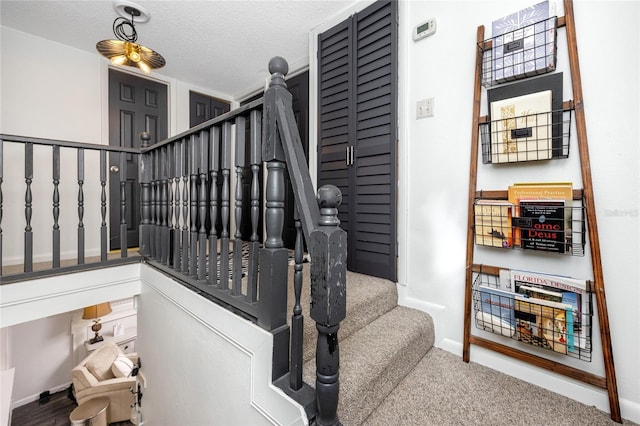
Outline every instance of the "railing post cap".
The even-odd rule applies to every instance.
[[[317,198],[319,207],[324,208],[337,208],[341,204],[342,200],[342,195],[340,189],[334,185],[328,184],[319,188],[317,192]]]
[[[272,58],[269,62],[268,67],[270,74],[274,74],[278,73],[284,75],[288,74],[289,67],[287,62],[283,57],[277,56]]]
[[[151,138],[150,134],[148,132],[144,131],[142,132],[141,132],[139,136],[142,142],[142,147],[147,147],[149,146],[149,142]]]
[[[342,195],[340,189],[334,185],[328,184],[329,185],[324,185],[318,189],[316,196],[321,216],[319,222],[319,226],[336,226],[340,224],[340,220],[338,218],[338,207],[342,201]]]

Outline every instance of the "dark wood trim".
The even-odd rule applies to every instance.
[[[571,72],[578,146],[584,190],[584,203],[589,221],[588,231],[596,297],[600,332],[611,414],[611,418],[618,422],[622,421],[620,411],[609,323],[604,284],[604,279],[601,259],[601,255],[591,172],[583,98],[576,32],[573,11],[573,1],[565,0],[564,4],[569,61]]]
[[[594,386],[605,389],[607,386],[604,378],[586,372],[545,358],[504,345],[476,336],[470,336],[470,343],[477,345],[526,362],[536,366]]]
[[[465,289],[464,314],[463,349],[463,362],[469,362],[470,358],[470,339],[471,333],[472,287],[473,284],[471,266],[473,262],[474,248],[474,206],[477,183],[477,173],[480,114],[481,102],[481,70],[483,57],[482,52],[477,52],[474,73],[474,94],[472,118],[470,167],[469,182],[467,229],[466,254]],[[477,30],[477,35],[476,39],[478,44],[484,39],[484,26],[479,26]]]

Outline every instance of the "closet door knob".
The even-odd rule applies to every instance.
[[[112,173],[116,173],[119,172],[119,167],[115,165],[111,165],[113,166],[110,166],[110,170]]]

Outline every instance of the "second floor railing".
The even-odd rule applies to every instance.
[[[48,274],[125,262],[142,260],[215,302],[254,322],[274,335],[272,380],[305,406],[308,416],[320,425],[338,425],[339,364],[338,329],[346,314],[346,233],[338,227],[337,209],[342,196],[336,187],[326,186],[314,191],[285,81],[288,65],[281,57],[270,60],[271,84],[262,98],[199,125],[173,137],[149,146],[149,136],[143,132],[140,150],[4,135],[0,135],[0,254],[6,243],[3,239],[3,164],[7,164],[4,146],[11,143],[24,153],[24,184],[11,183],[13,203],[18,196],[14,188],[21,186],[24,200],[24,219],[11,218],[12,233],[19,222],[24,243],[23,269],[15,274],[3,274],[2,283]],[[311,307],[310,314],[317,327],[315,393],[302,380],[303,315],[301,306],[303,238],[310,254]],[[290,178],[295,200],[296,245],[293,253],[284,247],[283,236],[285,209],[285,168]],[[37,194],[33,191],[35,158],[32,150],[36,145],[49,152],[52,167],[51,184],[39,182]],[[33,212],[51,208],[51,249],[34,247],[41,241],[32,227]],[[140,205],[134,204],[128,189],[127,172],[132,156],[138,160]],[[129,255],[131,219],[131,211],[139,209],[139,254]],[[69,247],[71,230],[60,226],[61,211],[68,220],[71,208],[66,204],[73,204],[76,240],[75,249],[61,250],[61,241]],[[289,260],[294,263],[293,312],[287,312]],[[75,175],[70,186],[68,159],[61,165],[61,150],[75,154]],[[86,262],[85,243],[87,231],[91,236],[91,250],[99,249],[92,263]],[[47,259],[44,271],[34,271],[34,252]],[[118,253],[109,252],[109,228],[120,248]],[[61,265],[62,252],[74,253],[71,266]],[[116,194],[108,204],[107,188]],[[85,162],[85,152],[91,152],[90,165]],[[107,218],[108,207],[116,213]],[[66,184],[61,198],[61,180]],[[46,197],[41,190],[48,186]]]
[[[126,236],[129,228],[138,226],[129,219],[133,200],[127,199],[125,166],[128,156],[136,163],[140,150],[92,144],[1,134],[0,139],[0,272],[0,281],[5,283],[126,262],[139,261],[139,255],[127,251]],[[109,217],[108,207],[109,163],[120,164],[120,171],[111,184],[122,188],[116,196],[118,207]],[[120,222],[120,231],[110,238],[108,228],[111,221]],[[120,253],[111,251],[110,239],[120,247]],[[5,183],[5,175],[11,179]]]

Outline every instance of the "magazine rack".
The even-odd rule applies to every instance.
[[[562,363],[482,337],[471,334],[471,327],[474,316],[474,283],[476,279],[483,280],[482,275],[495,276],[500,268],[476,265],[474,262],[475,229],[474,224],[474,204],[478,198],[487,198],[486,193],[477,191],[478,158],[482,127],[487,128],[488,118],[480,115],[482,87],[487,85],[487,77],[483,73],[483,64],[486,60],[486,52],[491,51],[491,40],[485,41],[484,34],[484,26],[479,26],[477,32],[477,43],[480,48],[477,52],[474,91],[473,118],[471,142],[470,177],[468,199],[468,229],[466,255],[465,312],[463,338],[463,361],[469,362],[471,344],[483,347],[588,384],[604,389],[608,392],[611,418],[618,422],[622,423],[613,357],[599,241],[588,147],[585,116],[583,106],[583,98],[572,0],[564,0],[565,16],[556,18],[556,28],[565,28],[573,94],[574,100],[563,103],[563,110],[574,110],[580,166],[583,186],[581,197],[584,209],[584,217],[589,218],[587,228],[593,272],[590,291],[595,295],[604,365],[605,377],[601,377]],[[560,158],[568,156],[568,141],[566,141],[566,155],[556,156]],[[487,155],[483,148],[483,159],[490,159]]]

